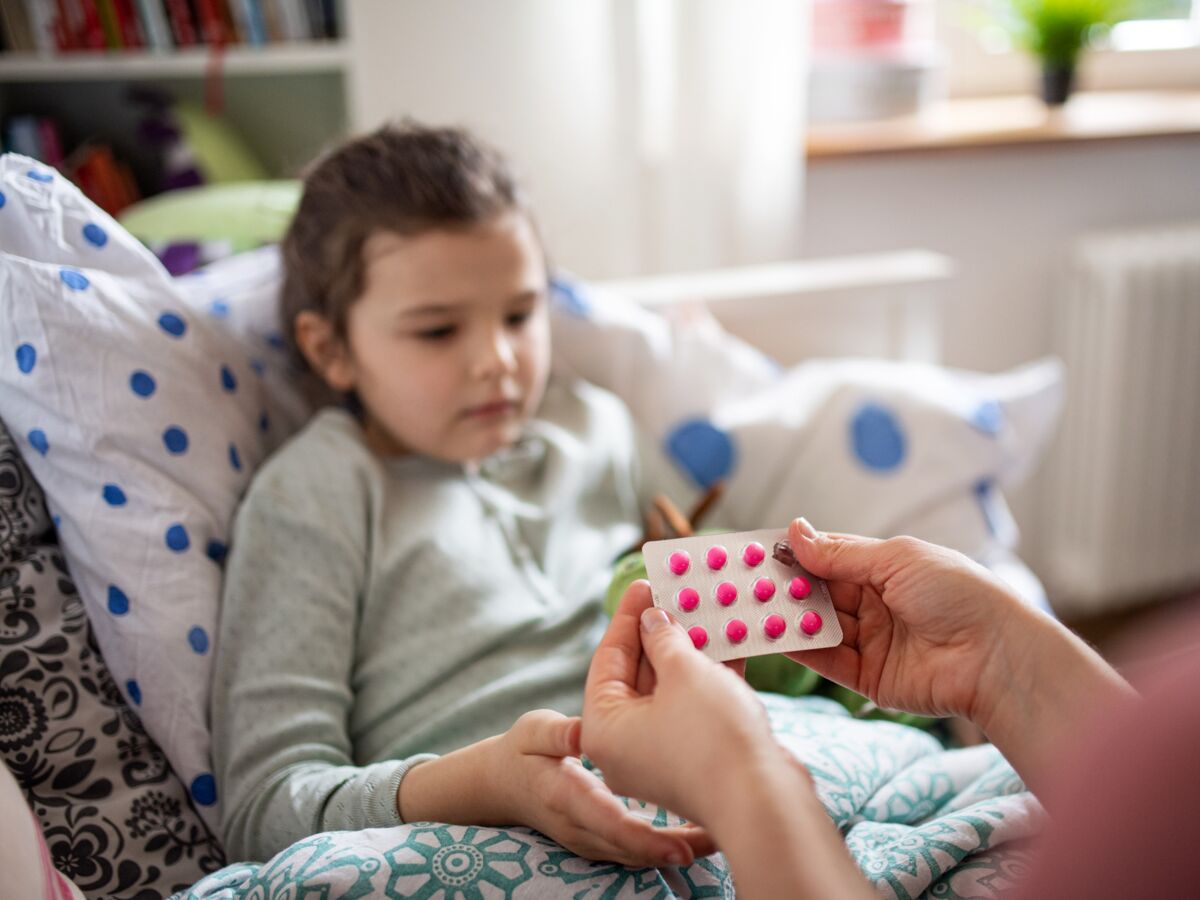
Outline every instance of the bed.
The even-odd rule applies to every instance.
[[[397,828],[314,835],[268,861],[227,860],[216,837],[220,801],[208,762],[207,688],[221,571],[232,513],[253,469],[309,415],[283,351],[275,315],[279,256],[267,246],[175,280],[146,249],[64,180],[34,161],[10,154],[0,158],[0,283],[5,301],[0,379],[0,572],[0,751],[43,828],[56,865],[90,897],[499,896],[726,896],[734,889],[720,855],[678,870],[635,870],[577,859],[536,832],[420,823]],[[729,487],[712,520],[736,529],[783,523],[801,511],[821,527],[879,534],[906,532],[956,546],[1008,576],[1033,603],[1045,603],[1036,580],[1015,554],[1016,532],[1001,493],[1032,467],[1050,433],[1061,401],[1060,372],[1050,361],[988,376],[937,367],[935,319],[921,292],[942,277],[929,257],[924,276],[879,278],[866,266],[813,264],[599,285],[556,274],[552,303],[556,371],[595,382],[623,397],[656,450],[656,470],[681,506],[721,479]],[[778,737],[804,761],[855,858],[883,896],[994,896],[1019,878],[1043,812],[1012,770],[990,746],[948,751],[927,733],[891,723],[861,721],[827,699],[763,696]],[[660,825],[675,821],[669,812],[627,801]],[[865,340],[863,327],[883,322],[882,344]],[[862,347],[872,358],[814,358]],[[717,320],[683,301],[708,301]],[[749,319],[769,328],[736,336]]]

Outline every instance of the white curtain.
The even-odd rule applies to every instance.
[[[587,277],[623,276],[783,259],[798,255],[802,198],[804,108],[809,6],[797,0],[348,0],[354,62],[351,69],[352,124],[359,130],[404,113],[429,122],[467,124],[512,156],[529,186],[555,261]]]

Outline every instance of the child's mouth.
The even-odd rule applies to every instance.
[[[513,414],[517,412],[519,407],[517,402],[512,400],[499,400],[468,408],[466,412],[466,417],[481,419],[495,418]]]

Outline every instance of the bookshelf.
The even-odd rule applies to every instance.
[[[89,50],[77,35],[66,48],[62,34],[41,38],[40,45],[30,48],[28,33],[14,50],[11,14],[16,3],[33,19],[39,6],[52,12],[65,6],[60,0],[0,0],[0,120],[7,124],[13,117],[32,116],[56,122],[66,151],[88,140],[108,145],[130,165],[144,194],[152,193],[161,179],[160,149],[147,144],[142,136],[146,108],[130,98],[148,92],[202,107],[218,93],[222,118],[237,132],[272,177],[293,177],[308,160],[352,128],[354,52],[349,0],[173,0],[124,0],[124,10],[134,10],[142,45]],[[295,21],[252,35],[244,28],[246,9],[306,10],[312,25],[323,6],[336,28],[323,33],[317,25],[303,34]],[[149,25],[145,14],[151,6],[169,16],[172,5],[192,10],[196,42],[177,46],[177,33]],[[215,10],[222,10],[223,27],[203,20]],[[70,0],[66,6],[100,5],[107,0]],[[219,34],[220,47],[203,41]],[[120,9],[123,0],[111,0]]]
[[[83,79],[133,80],[167,78],[202,78],[212,63],[213,55],[209,48],[185,48],[168,51],[137,50],[115,51],[72,51],[68,53],[44,54],[29,52],[0,53],[0,83],[73,81]],[[321,72],[341,73],[347,66],[349,42],[340,41],[270,45],[259,47],[225,47],[221,54],[222,69],[227,76]]]

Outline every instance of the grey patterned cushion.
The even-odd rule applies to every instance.
[[[184,888],[224,864],[222,851],[191,805],[187,792],[120,693],[98,653],[84,610],[58,545],[40,487],[26,468],[4,426],[0,422],[0,756],[15,777],[40,822],[57,868],[75,881],[90,898],[151,900]]]

